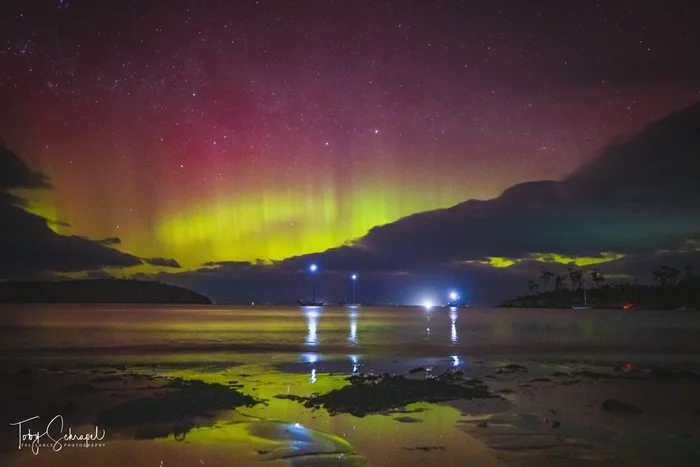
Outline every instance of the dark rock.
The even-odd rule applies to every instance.
[[[119,376],[100,376],[102,377],[97,377],[90,380],[88,382],[95,383],[113,382],[120,381],[124,381],[126,384],[126,380]]]
[[[409,451],[421,450],[424,451],[439,450],[443,450],[446,448],[443,446],[417,446],[419,447],[409,448],[403,448]]]
[[[50,404],[46,406],[43,412],[45,414],[52,415],[50,416],[57,415],[61,415],[65,412],[71,412],[76,411],[80,408],[75,404],[70,402],[63,404]]]
[[[273,396],[273,398],[280,399],[284,399],[291,400],[299,402],[304,402],[308,399],[305,397],[299,396],[291,394],[283,394],[281,395],[277,395]]]
[[[693,379],[700,378],[700,374],[691,371],[685,370],[670,370],[661,368],[657,368],[651,370],[648,375],[649,379],[663,380],[664,379]]]
[[[526,367],[522,365],[516,364],[512,363],[514,364],[509,364],[496,370],[495,374],[506,374],[516,372],[528,372],[527,367]]]
[[[423,367],[417,367],[412,369],[411,368],[408,372],[409,374],[413,374],[421,372],[425,372],[427,370]]]
[[[78,393],[83,394],[87,394],[99,392],[99,389],[89,384],[84,383],[76,382],[65,387],[64,390],[67,392]]]
[[[478,427],[482,428],[486,428],[488,427],[488,423],[485,421],[478,423]]]
[[[564,386],[568,386],[580,383],[582,381],[578,379],[576,379],[568,381],[560,382],[559,385]]]
[[[436,377],[422,380],[410,379],[400,376],[385,374],[381,376],[371,375],[350,377],[351,385],[319,395],[309,397],[305,402],[305,406],[311,408],[323,407],[332,414],[343,413],[349,413],[359,417],[395,408],[404,407],[409,404],[417,402],[440,402],[460,399],[493,398],[500,397],[490,393],[485,385],[480,380],[474,379],[468,380],[460,379],[452,373],[446,373]]]
[[[425,412],[430,410],[431,409],[422,408],[408,409],[402,408],[398,408],[396,409],[391,409],[387,411],[386,410],[386,414],[401,414],[420,413]]]
[[[176,379],[165,386],[173,391],[160,396],[134,399],[106,410],[99,415],[95,423],[98,426],[125,426],[154,425],[166,422],[177,422],[178,426],[182,426],[183,420],[189,417],[207,414],[211,411],[230,409],[241,406],[253,406],[261,401],[220,384],[210,384],[199,381],[187,381]],[[170,432],[174,433],[173,428],[169,427]]]
[[[601,410],[611,412],[630,413],[641,413],[642,411],[640,408],[634,405],[614,399],[606,399],[601,405]]]
[[[421,423],[422,421],[420,419],[408,416],[400,416],[402,417],[397,417],[393,419],[397,421],[404,423]]]
[[[578,372],[574,372],[573,371],[572,376],[579,376],[591,378],[596,379],[608,379],[617,377],[607,373],[596,372],[585,370],[582,371]]]

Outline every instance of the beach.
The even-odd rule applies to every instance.
[[[129,305],[9,305],[0,314],[3,410],[0,452],[5,466],[60,465],[409,465],[696,465],[700,460],[700,430],[694,422],[700,412],[700,321],[693,312],[442,308],[153,306]],[[59,433],[96,434],[97,440],[56,443],[44,435],[33,451],[31,442],[22,444],[18,422],[39,416],[21,426],[40,433],[59,414],[63,430],[55,422],[48,430],[55,440]],[[376,396],[376,406],[334,404],[331,393],[352,397],[352,389]],[[379,393],[406,387],[406,394],[419,387],[417,400],[404,404]]]

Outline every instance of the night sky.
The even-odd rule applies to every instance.
[[[618,239],[609,246],[594,239],[580,248],[553,243],[511,249],[506,235],[499,244],[469,255],[461,249],[422,254],[421,263],[396,261],[426,243],[441,244],[441,237],[416,238],[390,257],[380,255],[397,242],[384,239],[385,233],[400,230],[392,239],[404,238],[400,222],[367,234],[369,230],[418,212],[445,209],[470,199],[490,200],[519,182],[576,179],[577,170],[599,157],[611,143],[627,140],[651,123],[700,101],[700,6],[691,1],[539,2],[505,1],[244,1],[226,2],[166,1],[4,1],[0,7],[0,133],[8,149],[44,176],[50,189],[24,179],[0,186],[29,201],[23,209],[46,218],[55,232],[124,253],[122,258],[66,267],[27,267],[27,273],[97,271],[150,274],[216,294],[238,273],[250,277],[262,273],[246,269],[249,260],[278,261],[274,277],[316,259],[341,274],[363,268],[390,277],[393,290],[411,289],[413,281],[397,289],[396,276],[418,271],[433,274],[430,284],[446,284],[441,265],[462,261],[490,268],[480,276],[492,281],[497,257],[503,266],[523,258],[564,263],[575,257],[625,258],[643,252]],[[677,243],[645,246],[644,253],[685,248],[698,231],[692,222],[674,233]],[[465,284],[476,273],[448,271],[448,276]],[[215,278],[194,271],[204,265],[221,269]],[[445,226],[453,245],[459,227]],[[302,256],[334,249],[325,256]],[[264,288],[257,280],[245,289]],[[358,239],[354,247],[336,248]],[[238,298],[230,291],[223,299]]]

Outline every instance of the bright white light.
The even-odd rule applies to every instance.
[[[315,353],[305,353],[301,355],[305,362],[312,364],[316,363],[319,359],[319,355]]]
[[[355,274],[354,274],[351,276],[352,280],[356,280],[357,279],[357,275]]]
[[[423,306],[427,309],[429,309],[433,307],[433,304],[431,300],[426,300],[423,302]]]
[[[311,264],[309,268],[311,272],[315,272],[317,269],[317,265],[315,264]]]
[[[297,428],[299,428],[302,426],[298,423],[296,423],[293,425]]]
[[[353,375],[354,374],[356,373],[358,369],[358,365],[359,357],[356,355],[351,355],[349,356],[353,364],[352,371]]]
[[[314,346],[318,344],[318,337],[317,333],[318,319],[320,315],[319,311],[314,310],[310,310],[305,312],[307,323],[307,334],[305,342],[307,346]]]
[[[450,299],[453,300],[453,301],[458,299],[458,295],[455,291],[451,291],[449,295]]]
[[[312,369],[309,381],[312,384],[316,382],[316,370],[314,369]]]
[[[348,339],[352,344],[357,344],[358,315],[357,311],[350,311],[349,315],[350,319],[350,330],[349,334]]]
[[[459,366],[460,362],[461,363],[458,356],[452,356],[453,362],[453,366]]]
[[[354,344],[357,343],[357,323],[353,321],[350,326],[350,330],[349,341]]]

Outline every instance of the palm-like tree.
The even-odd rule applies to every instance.
[[[572,283],[572,288],[574,285],[579,292],[583,285],[583,273],[580,269],[568,268],[569,274],[570,279]]]
[[[550,271],[543,267],[541,273],[540,279],[542,279],[544,287],[544,291],[546,292],[547,291],[547,287],[549,282],[554,275],[554,273]]]
[[[563,288],[565,287],[565,283],[566,277],[562,275],[556,273],[555,278],[555,283],[554,281],[555,290],[558,291]]]
[[[529,282],[528,280],[528,287],[530,290],[532,295],[534,296],[536,293],[539,286],[535,281],[530,280]]]
[[[684,269],[685,269],[686,279],[689,279],[693,277],[693,270],[691,265],[689,264],[687,265],[686,265]]]
[[[600,289],[601,284],[605,281],[605,279],[604,274],[597,268],[593,268],[590,273],[592,279],[596,284]]]
[[[680,271],[674,268],[665,265],[660,268],[652,271],[653,276],[658,285],[663,287],[668,286],[675,286],[677,282],[678,276],[680,273]]]

